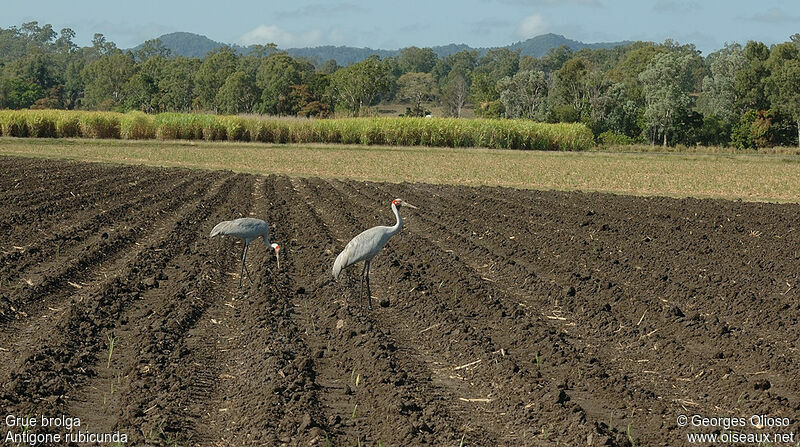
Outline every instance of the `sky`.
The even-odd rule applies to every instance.
[[[790,35],[800,32],[800,2],[793,0],[422,0],[322,1],[318,0],[268,1],[149,0],[129,1],[87,0],[39,0],[35,1],[3,0],[0,27],[6,28],[30,21],[52,24],[56,31],[68,26],[76,32],[76,44],[88,46],[94,33],[102,33],[121,48],[129,48],[166,33],[184,31],[205,35],[216,42],[246,44],[274,42],[281,48],[333,45],[394,49],[415,45],[421,47],[461,43],[476,47],[503,46],[545,33],[554,33],[587,43],[629,40],[663,41],[669,37],[681,43],[693,43],[706,55],[728,43],[756,40],[771,44],[787,41]]]

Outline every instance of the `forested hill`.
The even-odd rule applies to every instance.
[[[338,65],[348,65],[365,59],[372,54],[376,54],[381,57],[397,56],[401,50],[390,50],[329,45],[309,48],[290,48],[285,50],[292,56],[309,58],[319,63],[332,59],[336,60]],[[629,42],[610,42],[589,44],[569,39],[563,36],[551,33],[542,35],[503,47],[513,50],[520,50],[520,56],[530,56],[539,58],[545,55],[552,49],[565,45],[574,51],[586,48],[596,49],[601,48],[610,48],[631,43]],[[172,55],[192,57],[203,57],[209,52],[225,45],[210,39],[206,36],[184,32],[175,32],[158,37],[164,46],[170,50]],[[478,50],[481,54],[491,48],[473,48],[463,44],[450,44],[432,47],[433,51],[441,58],[466,50]],[[249,50],[245,47],[232,45],[240,54],[246,54]]]
[[[514,50],[520,50],[521,57],[525,55],[538,58],[545,56],[551,49],[560,47],[565,45],[575,52],[584,48],[595,49],[607,49],[632,43],[631,41],[591,43],[585,43],[569,39],[561,35],[549,33],[515,43],[505,47]]]
[[[163,45],[170,50],[172,54],[177,56],[194,57],[202,58],[208,53],[225,45],[210,39],[205,36],[187,32],[175,32],[173,33],[165,34],[159,37]],[[137,49],[142,45],[138,45]]]

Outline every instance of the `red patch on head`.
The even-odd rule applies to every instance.
[[[396,200],[392,200],[392,204],[397,205],[397,200],[395,199]]]

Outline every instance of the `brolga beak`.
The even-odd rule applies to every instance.
[[[402,207],[408,207],[414,209],[418,209],[417,207],[409,203],[404,201],[402,204]]]
[[[271,244],[271,245],[275,252],[276,259],[277,263],[277,269],[280,270],[280,259],[279,255],[280,247],[278,244],[275,243]]]

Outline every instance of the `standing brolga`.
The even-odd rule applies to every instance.
[[[333,276],[337,281],[342,269],[359,262],[364,261],[359,291],[359,305],[363,307],[363,287],[366,280],[368,302],[369,308],[372,308],[371,294],[369,280],[369,272],[371,260],[384,246],[390,237],[402,230],[403,225],[399,210],[403,206],[416,209],[416,207],[398,198],[392,201],[391,207],[396,217],[396,222],[394,226],[377,226],[364,231],[351,240],[337,257],[333,267]]]
[[[212,238],[218,235],[224,236],[228,235],[237,237],[244,240],[244,245],[242,253],[242,264],[239,281],[239,287],[241,287],[244,272],[246,272],[249,281],[252,285],[252,280],[245,264],[247,252],[250,242],[262,236],[265,244],[273,248],[276,256],[278,270],[280,270],[279,252],[280,248],[278,244],[269,242],[269,229],[268,224],[264,220],[252,218],[239,218],[231,221],[223,221],[217,224],[212,230],[210,234]]]

